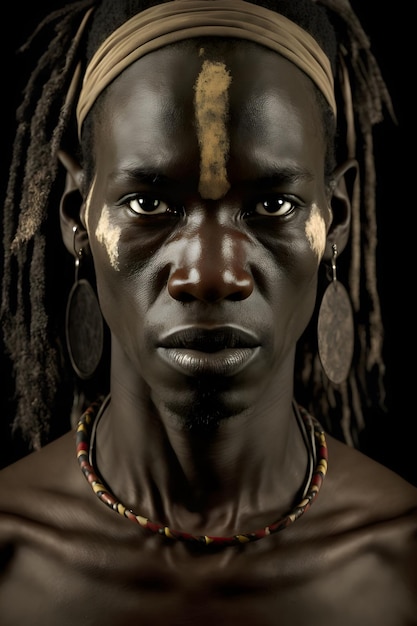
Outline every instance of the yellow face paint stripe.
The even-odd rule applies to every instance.
[[[224,63],[205,60],[195,85],[195,114],[200,152],[200,169],[199,192],[202,198],[216,200],[224,196],[230,187],[227,177],[226,165],[229,152],[229,139],[226,125],[229,109],[228,89],[231,82],[231,77]]]

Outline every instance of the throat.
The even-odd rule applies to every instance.
[[[299,424],[308,453],[308,460],[305,481],[300,493],[294,494],[294,505],[285,513],[279,512],[279,505],[276,506],[277,512],[273,522],[264,525],[260,530],[250,531],[246,529],[239,531],[235,528],[235,521],[219,523],[222,528],[231,526],[235,529],[230,534],[220,535],[215,532],[196,533],[191,530],[180,530],[168,521],[151,521],[145,514],[135,511],[127,505],[111,490],[109,477],[106,482],[100,475],[96,465],[96,438],[97,426],[110,400],[108,397],[101,408],[97,405],[92,406],[82,415],[77,428],[77,457],[81,469],[96,496],[116,513],[129,519],[144,531],[160,535],[171,541],[197,542],[208,545],[215,544],[225,547],[255,541],[282,530],[297,520],[311,505],[316,498],[327,470],[327,448],[324,431],[319,423],[315,420],[302,408],[294,404],[295,416]],[[200,513],[198,525],[205,524],[205,516]],[[237,510],[236,499],[231,504],[231,510]],[[165,511],[176,509],[171,505],[163,507]],[[212,511],[209,519],[213,521]],[[252,493],[251,488],[245,494]],[[243,508],[239,502],[239,511]],[[194,506],[198,503],[195,499]]]

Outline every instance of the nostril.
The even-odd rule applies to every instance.
[[[249,297],[253,291],[254,282],[252,277],[248,275],[248,276],[235,281],[233,284],[234,288],[229,295],[228,298],[234,301],[238,301],[243,300]]]
[[[234,301],[239,301],[245,299],[251,295],[254,285],[252,276],[244,270],[240,270],[238,274],[231,267],[221,272],[207,268],[203,271],[199,271],[194,267],[187,270],[183,268],[174,270],[171,275],[168,281],[168,290],[170,295],[175,299],[182,302],[189,302],[193,300],[198,300],[212,303],[227,299]]]
[[[226,299],[235,301],[242,300],[250,296],[254,287],[254,277],[250,268],[248,254],[250,246],[246,236],[234,224],[233,228],[228,228],[223,224],[219,224],[219,220],[215,213],[210,212],[207,216],[198,214],[199,219],[195,218],[196,223],[188,224],[188,231],[170,244],[169,251],[170,266],[167,288],[172,298],[182,302],[188,302],[195,300],[206,302],[216,302]],[[228,212],[224,220],[230,217]]]
[[[194,293],[195,287],[199,281],[199,271],[195,268],[189,268],[188,270],[184,268],[180,268],[173,271],[170,276],[168,282],[168,293],[175,299],[183,302],[187,302],[195,299]]]

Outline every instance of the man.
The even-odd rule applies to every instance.
[[[109,395],[85,410],[76,428],[0,473],[0,533],[4,566],[0,589],[0,604],[3,624],[58,624],[318,624],[407,626],[416,622],[417,489],[331,435],[295,399],[297,347],[315,311],[321,262],[333,269],[333,294],[344,307],[344,292],[337,278],[338,258],[348,244],[357,161],[348,154],[336,163],[333,145],[337,108],[327,53],[294,21],[300,11],[319,21],[318,33],[328,33],[326,17],[308,1],[287,15],[237,0],[177,0],[128,15],[110,28],[105,3],[92,15],[89,60],[77,102],[77,130],[83,156],[76,153],[70,123],[56,153],[67,174],[60,206],[61,228],[66,249],[76,258],[77,280],[91,250],[100,308],[111,338]],[[338,319],[331,339],[323,339],[322,361],[337,385],[344,385],[350,362],[349,346],[342,359],[334,359],[328,344],[334,342],[347,314]],[[66,309],[70,356],[80,374],[85,374],[71,316],[82,298],[77,290],[77,302]],[[93,316],[91,300],[77,320],[80,327]],[[221,30],[228,11],[239,35]],[[25,240],[23,217],[14,240],[14,250]],[[89,342],[101,335],[95,322],[86,335]]]

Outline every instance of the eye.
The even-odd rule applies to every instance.
[[[278,216],[278,217],[287,215],[295,209],[296,204],[297,203],[284,197],[280,196],[281,197],[275,197],[268,199],[266,199],[261,202],[257,202],[255,206],[254,213],[259,215]]]
[[[137,215],[154,215],[168,213],[175,213],[176,211],[171,209],[167,203],[156,198],[138,194],[124,199],[122,204],[127,207],[133,213]]]

